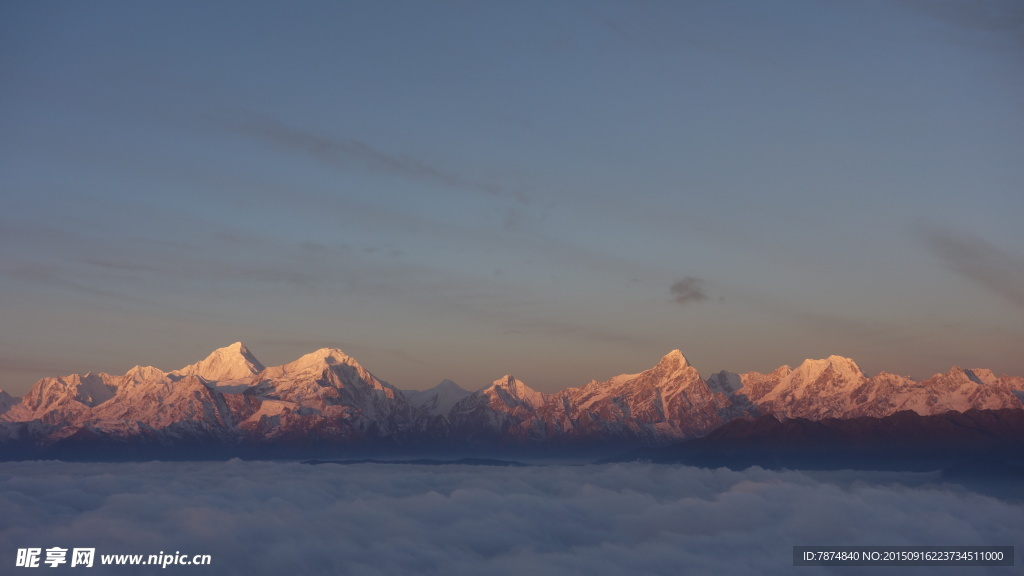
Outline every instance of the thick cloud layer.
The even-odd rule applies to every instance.
[[[159,463],[112,464],[35,462],[5,463],[0,474],[0,567],[13,570],[18,547],[95,547],[98,554],[155,554],[162,551],[212,555],[212,567],[94,567],[85,574],[338,574],[363,575],[424,574],[457,575],[765,574],[886,573],[885,569],[792,567],[792,545],[1018,545],[1024,544],[1024,507],[935,482],[927,475],[808,474],[754,469],[743,472],[638,464],[510,468],[365,464],[346,466],[234,461],[215,463]],[[1014,568],[969,568],[971,574],[1007,574]],[[889,568],[891,574],[926,574],[928,568]],[[46,573],[84,570],[42,568]]]

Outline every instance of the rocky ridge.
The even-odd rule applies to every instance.
[[[889,416],[907,410],[923,416],[953,411],[1023,409],[1024,377],[998,376],[987,370],[955,368],[920,382],[887,373],[866,376],[853,360],[838,356],[806,361],[794,369],[786,365],[768,374],[718,372],[705,380],[678,349],[671,351],[650,369],[545,394],[508,375],[473,393],[448,380],[425,391],[402,391],[379,379],[339,349],[323,348],[282,366],[264,367],[242,343],[236,343],[213,352],[204,360],[167,373],[151,366],[136,366],[121,377],[103,373],[43,378],[20,400],[0,392],[0,445],[41,448],[63,445],[85,445],[98,442],[130,444],[140,441],[166,447],[197,444],[220,446],[360,446],[414,449],[423,447],[656,446],[705,435],[734,420],[771,415],[779,419],[823,420]]]

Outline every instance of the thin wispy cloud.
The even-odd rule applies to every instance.
[[[708,299],[708,295],[706,289],[706,282],[702,279],[692,276],[688,276],[672,284],[670,288],[670,293],[677,304],[682,305],[703,301]]]
[[[212,124],[228,131],[308,156],[331,166],[342,169],[360,168],[380,174],[394,175],[404,178],[492,196],[514,199],[525,203],[529,199],[521,192],[508,190],[498,183],[474,180],[437,167],[414,157],[390,153],[361,140],[316,133],[288,125],[268,116],[249,114],[233,117],[207,115]]]
[[[0,269],[0,277],[5,276],[9,278],[35,285],[67,290],[79,295],[88,295],[116,301],[129,301],[148,305],[155,304],[152,300],[137,297],[123,291],[98,287],[78,280],[69,278],[70,273],[49,265],[22,264]]]
[[[1024,5],[1016,0],[977,0],[969,1],[947,0],[903,0],[904,4],[925,12],[952,25],[981,31],[1011,34],[1019,39],[1024,39]]]
[[[999,296],[1018,306],[1024,307],[1024,256],[1006,251],[977,236],[928,226],[920,228],[920,233],[930,250],[942,259],[948,269],[969,279]]]

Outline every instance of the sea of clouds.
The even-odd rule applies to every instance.
[[[809,473],[752,469],[742,472],[635,463],[606,465],[506,467],[398,465],[394,464],[322,465],[234,460],[226,462],[73,463],[45,461],[0,463],[0,573],[175,574],[513,575],[734,574],[931,574],[932,568],[849,568],[793,567],[793,545],[1014,545],[1024,550],[1024,504],[984,496],[921,474]],[[17,548],[94,547],[98,554],[211,554],[212,566],[15,568]],[[946,568],[971,575],[1015,573],[1016,567],[986,568]]]

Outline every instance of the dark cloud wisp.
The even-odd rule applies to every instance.
[[[380,174],[390,174],[409,179],[492,196],[510,198],[523,202],[528,200],[522,192],[510,191],[499,183],[474,180],[453,172],[442,169],[416,158],[391,153],[358,139],[347,139],[315,133],[285,124],[273,118],[252,114],[231,118],[211,115],[208,121],[222,129],[309,156],[326,164],[344,169],[359,167]]]
[[[1005,251],[974,235],[958,233],[933,227],[923,227],[920,232],[930,250],[941,258],[949,269],[973,281],[1018,306],[1024,307],[1024,257]]]
[[[670,293],[677,304],[684,305],[709,299],[705,286],[706,282],[698,277],[688,276],[672,284],[670,288]]]

